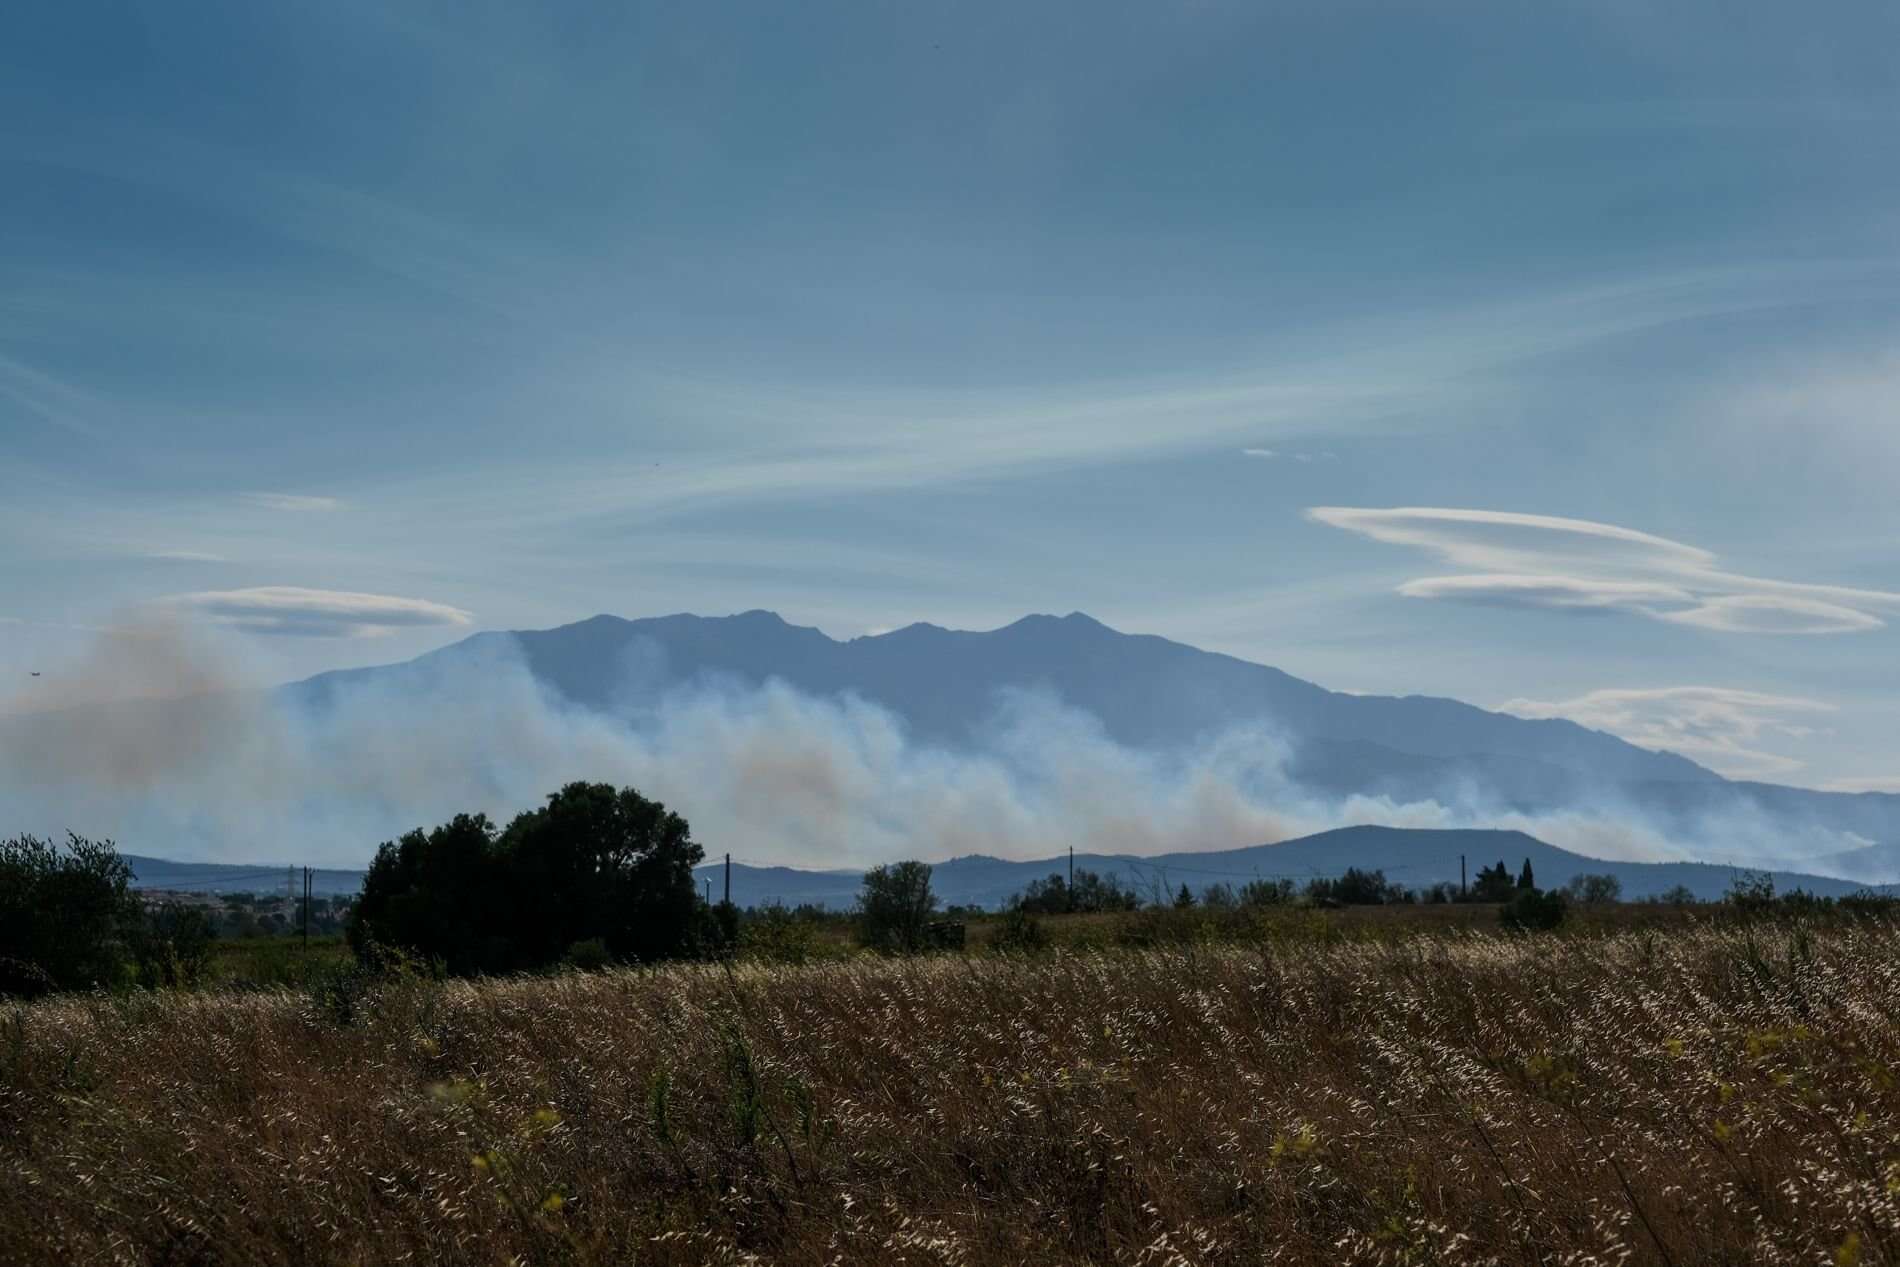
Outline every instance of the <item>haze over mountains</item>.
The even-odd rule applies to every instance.
[[[1900,861],[1900,796],[1824,793],[1729,781],[1681,756],[1647,750],[1564,720],[1530,720],[1431,697],[1380,698],[1333,692],[1274,669],[1157,638],[1119,633],[1083,615],[1031,616],[987,633],[918,626],[842,641],[759,610],[729,617],[595,618],[549,630],[483,633],[404,663],[322,675],[267,692],[241,690],[205,648],[160,633],[111,645],[116,680],[195,683],[189,698],[115,705],[82,700],[62,710],[0,718],[0,798],[14,830],[113,836],[128,853],[216,863],[363,867],[380,841],[470,810],[505,820],[574,778],[631,784],[686,814],[708,849],[753,866],[856,870],[898,857],[1044,859],[1067,849],[1119,858],[1229,850],[1302,839],[1343,826],[1517,830],[1581,857],[1634,862],[1702,860],[1890,882]]]
[[[992,632],[953,631],[926,624],[843,641],[759,610],[728,617],[671,616],[633,621],[605,615],[550,630],[481,634],[403,665],[322,675],[285,690],[300,706],[322,712],[368,687],[428,691],[447,674],[516,659],[565,706],[650,729],[689,692],[754,693],[778,683],[811,700],[867,702],[901,720],[905,743],[969,757],[1022,748],[1026,736],[1009,728],[1028,709],[1052,707],[1108,745],[1166,763],[1184,753],[1248,749],[1250,758],[1229,769],[1255,798],[1337,803],[1364,820],[1421,824],[1425,805],[1464,826],[1517,825],[1549,814],[1606,825],[1573,841],[1609,840],[1609,824],[1631,833],[1611,851],[1811,865],[1862,880],[1887,880],[1892,851],[1867,847],[1900,842],[1900,795],[1827,793],[1728,780],[1676,754],[1654,752],[1565,720],[1529,720],[1429,696],[1373,697],[1334,692],[1271,668],[1154,637],[1120,633],[1082,614],[1029,617]],[[971,822],[968,842],[982,845],[982,823]]]

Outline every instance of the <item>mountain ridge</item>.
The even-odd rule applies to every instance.
[[[1181,882],[1198,893],[1214,882],[1239,886],[1253,879],[1291,879],[1297,884],[1316,877],[1336,877],[1349,867],[1384,871],[1392,882],[1420,891],[1439,881],[1454,884],[1496,861],[1513,871],[1528,858],[1541,886],[1558,887],[1577,874],[1611,874],[1622,883],[1626,900],[1657,897],[1680,884],[1702,900],[1719,899],[1742,869],[1703,862],[1633,862],[1593,859],[1511,829],[1432,829],[1355,825],[1282,842],[1221,850],[1183,851],[1147,856],[1076,852],[1074,867],[1112,877],[1149,897],[1170,897]],[[946,904],[972,904],[995,908],[1035,880],[1066,872],[1071,859],[1065,854],[1033,859],[1009,859],[974,852],[931,863],[933,892]],[[812,868],[733,862],[733,899],[741,906],[812,903],[843,910],[856,898],[863,872],[854,868]],[[138,887],[198,891],[276,891],[284,885],[283,867],[179,862],[142,855],[126,855]],[[1858,882],[1782,869],[1767,872],[1781,892],[1798,887],[1821,896],[1842,896],[1865,888]],[[351,893],[360,888],[362,871],[327,869],[312,873],[318,894]],[[723,893],[724,863],[712,860],[695,869],[695,879],[716,895]]]
[[[1122,633],[1085,614],[1031,614],[989,631],[956,630],[921,621],[891,631],[839,640],[756,607],[727,617],[683,613],[633,619],[604,613],[546,630],[486,631],[398,665],[323,674],[281,689],[315,704],[351,683],[426,674],[434,667],[497,654],[518,655],[536,679],[567,705],[626,716],[651,715],[666,691],[695,683],[757,687],[776,680],[815,697],[860,697],[899,716],[913,740],[956,750],[978,749],[1004,690],[1042,692],[1096,720],[1107,739],[1142,752],[1178,752],[1247,729],[1288,744],[1285,772],[1301,787],[1334,798],[1383,797],[1395,804],[1439,802],[1472,821],[1573,810],[1627,814],[1678,846],[1718,854],[1765,853],[1811,829],[1830,834],[1811,849],[1818,857],[1861,844],[1900,845],[1900,795],[1843,794],[1726,779],[1679,754],[1651,750],[1566,719],[1525,719],[1434,695],[1379,696],[1338,693],[1275,668],[1152,635]],[[1736,825],[1766,828],[1737,846]]]

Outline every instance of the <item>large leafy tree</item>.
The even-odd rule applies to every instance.
[[[458,975],[508,970],[521,966],[508,930],[512,917],[505,900],[505,882],[495,844],[496,830],[484,814],[463,814],[429,831],[413,830],[394,842],[383,843],[369,868],[348,934],[359,956],[367,956],[374,944],[404,948],[440,959],[447,970]]]
[[[368,873],[351,928],[352,944],[366,957],[376,945],[396,947],[438,959],[455,974],[515,971],[545,966],[561,959],[575,944],[598,939],[618,959],[652,960],[693,953],[703,930],[691,869],[704,857],[684,818],[631,789],[578,781],[551,795],[546,805],[519,815],[500,833],[483,815],[462,815],[428,832],[417,830],[382,846]]]
[[[550,796],[546,806],[517,816],[498,842],[510,880],[510,894],[516,910],[516,936],[526,953],[537,962],[553,961],[576,941],[599,937],[616,957],[649,960],[685,953],[695,940],[698,906],[692,871],[704,856],[684,818],[631,789],[577,782]]]

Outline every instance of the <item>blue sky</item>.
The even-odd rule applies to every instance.
[[[1887,5],[1499,4],[29,5],[0,15],[0,665],[27,708],[100,631],[157,611],[202,624],[268,678],[405,657],[480,628],[544,626],[594,614],[773,609],[842,637],[920,619],[971,628],[1067,609],[1271,663],[1341,689],[1435,693],[1597,724],[1736,773],[1824,787],[1900,786],[1900,558],[1900,12]]]

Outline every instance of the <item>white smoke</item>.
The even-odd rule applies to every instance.
[[[289,693],[245,689],[228,646],[212,646],[176,627],[143,627],[93,655],[85,690],[33,698],[34,710],[0,718],[0,831],[77,832],[116,839],[124,851],[198,860],[361,867],[381,840],[476,809],[502,821],[576,778],[634,786],[685,814],[703,845],[753,861],[810,867],[855,867],[908,856],[936,860],[974,851],[1009,858],[1047,858],[1067,849],[1134,855],[1253,846],[1345,825],[1518,828],[1554,844],[1602,859],[1655,860],[1689,857],[1696,842],[1673,841],[1634,813],[1610,808],[1529,816],[1497,811],[1469,788],[1445,788],[1431,801],[1319,797],[1288,778],[1289,745],[1266,726],[1237,729],[1178,753],[1150,753],[1114,742],[1094,718],[1040,692],[1006,691],[968,751],[917,742],[892,712],[857,698],[817,699],[778,682],[759,687],[712,683],[660,690],[634,665],[616,717],[558,701],[500,639],[480,653],[418,662],[401,673],[347,679],[318,704]],[[1784,829],[1745,821],[1710,827],[1732,857],[1756,848],[1817,853],[1854,848],[1852,836],[1790,841]]]

